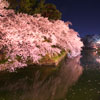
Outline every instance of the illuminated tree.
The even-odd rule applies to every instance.
[[[66,51],[69,56],[67,57],[74,57],[80,54],[81,52],[81,48],[83,45],[83,44],[78,36],[78,33],[74,31],[75,30],[69,28],[69,23],[70,22],[66,23],[60,20],[52,21],[50,21],[46,18],[39,16],[35,17],[30,15],[21,13],[15,14],[16,13],[12,10],[3,9],[3,7],[5,7],[4,3],[1,3],[0,1],[0,14],[3,16],[0,16],[0,55],[5,55],[0,60],[3,59],[2,63],[1,61],[0,64],[0,69],[3,68],[8,68],[8,65],[10,70],[10,68],[23,67],[28,65],[28,63],[26,62],[30,61],[34,64],[38,64],[41,59],[47,55],[51,56],[50,57],[61,54],[62,50]]]

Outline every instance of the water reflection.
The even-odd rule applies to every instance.
[[[100,57],[97,53],[97,52],[90,50],[84,50],[82,53],[81,63],[84,68],[89,69],[100,69]]]
[[[82,55],[81,61],[81,65],[82,65],[84,69],[83,73],[80,78],[75,85],[72,86],[69,90],[66,97],[67,99],[68,100],[100,100],[100,64],[97,60],[98,58],[98,60],[100,59],[98,54],[96,52],[89,50],[84,50],[82,53],[83,57]]]
[[[67,93],[69,87],[71,87],[78,79],[82,73],[83,70],[80,64],[80,57],[75,57],[77,58],[67,60],[65,61],[64,62],[62,66],[58,68],[50,67],[45,67],[47,68],[41,67],[43,68],[35,67],[30,67],[18,70],[18,71],[13,73],[5,72],[0,72],[0,100],[60,100],[66,97],[66,93]]]

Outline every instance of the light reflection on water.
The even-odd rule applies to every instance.
[[[80,57],[77,57],[73,59],[68,59],[63,62],[62,66],[57,68],[55,67],[35,67],[35,66],[17,70],[17,71],[12,73],[6,72],[0,72],[0,100],[100,100],[100,63],[98,60],[100,59],[96,52],[89,51],[85,51],[81,54],[83,55],[80,60]]]
[[[100,62],[100,57],[96,52],[92,51],[85,50],[82,54],[84,56],[81,58],[81,62],[82,66],[86,69],[95,70],[97,69],[98,71],[100,68],[100,64],[99,60]]]
[[[51,67],[41,68],[36,67],[32,68],[32,67],[27,68],[18,70],[18,71],[13,73],[3,72],[0,73],[0,100],[58,100],[65,99],[66,97],[66,93],[68,92],[68,88],[72,86],[78,79],[82,73],[83,69],[80,64],[80,57],[76,57],[76,58],[70,60],[64,61],[64,62],[60,68]]]
[[[82,53],[83,57],[81,59],[81,65],[82,65],[84,69],[83,73],[80,78],[75,85],[70,88],[68,93],[67,94],[66,98],[68,99],[66,100],[100,100],[100,62],[97,61],[97,59],[100,59],[98,54],[96,52],[90,51],[85,51]]]

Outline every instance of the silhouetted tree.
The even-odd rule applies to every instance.
[[[31,15],[36,14],[40,14],[45,17],[49,17],[47,18],[49,19],[52,20],[50,19],[56,20],[61,18],[61,12],[58,10],[57,9],[55,5],[53,4],[47,4],[46,5],[45,0],[7,0],[10,4],[9,9],[13,9],[17,12],[19,12],[26,13]]]
[[[50,19],[55,19],[53,20],[61,19],[61,12],[58,10],[57,9],[55,5],[53,4],[45,4],[43,10],[41,11],[41,15],[45,17],[48,17]]]
[[[17,12],[20,12],[29,14],[33,14],[33,10],[36,5],[36,0],[7,0],[10,4],[9,8],[12,9],[13,9]]]

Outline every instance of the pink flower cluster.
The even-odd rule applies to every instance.
[[[77,32],[76,32],[68,27],[69,24],[64,22],[60,20],[54,21],[49,21],[48,18],[45,18],[38,15],[34,16],[34,17],[30,15],[19,13],[20,14],[15,14],[13,10],[8,10],[1,8],[0,9],[0,46],[0,50],[5,50],[6,54],[6,58],[8,58],[8,62],[6,63],[7,67],[8,65],[12,67],[18,67],[27,66],[27,64],[25,63],[29,56],[34,63],[38,63],[38,62],[41,58],[47,54],[49,54],[52,56],[55,54],[59,54],[61,51],[63,49],[67,51],[70,50],[70,57],[74,57],[80,54],[81,48],[83,45],[83,43],[81,42]],[[20,56],[22,60],[22,62],[18,62],[16,58],[16,56]],[[13,64],[9,62],[14,62]],[[0,65],[1,66],[3,66],[3,64]]]

